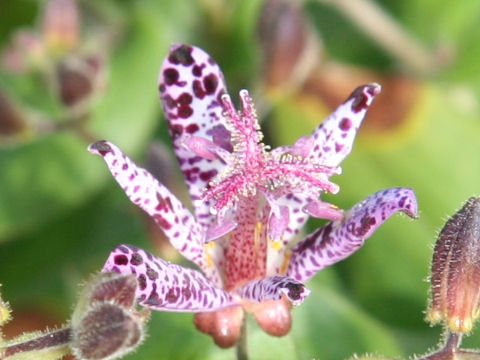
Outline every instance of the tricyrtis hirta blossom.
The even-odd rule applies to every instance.
[[[254,314],[259,324],[268,332],[275,335],[285,335],[291,325],[290,306],[301,304],[310,291],[302,284],[318,271],[347,257],[357,250],[379,225],[395,212],[401,211],[415,218],[417,210],[416,197],[410,188],[392,188],[377,192],[345,212],[319,198],[322,192],[336,193],[340,188],[328,179],[340,171],[339,164],[351,150],[357,131],[380,86],[374,83],[356,88],[344,103],[309,135],[300,138],[294,144],[270,150],[262,141],[263,137],[252,102],[246,89],[240,92],[241,111],[237,111],[226,91],[222,72],[211,57],[200,49],[185,45],[174,45],[162,67],[159,79],[159,89],[175,152],[184,175],[193,204],[194,215],[164,186],[143,169],[138,167],[111,142],[101,141],[91,145],[89,150],[103,157],[113,175],[130,199],[153,217],[177,250],[200,268],[202,272],[169,263],[133,246],[121,245],[112,252],[103,270],[135,274],[139,282],[138,299],[140,304],[157,310],[197,312],[196,324],[199,329],[213,336],[216,343],[224,347],[236,344],[245,309]],[[294,245],[292,240],[310,216],[331,220],[325,225]]]

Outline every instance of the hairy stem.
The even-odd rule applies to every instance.
[[[32,337],[28,336],[18,341],[14,340],[0,346],[0,360],[6,359],[17,354],[16,358],[20,359],[23,357],[19,354],[25,354],[25,358],[31,358],[29,354],[38,353],[37,359],[42,359],[41,353],[45,354],[50,352],[54,352],[59,354],[65,354],[69,352],[69,347],[68,347],[72,340],[72,330],[69,326],[64,328],[45,333],[37,334],[32,334]]]

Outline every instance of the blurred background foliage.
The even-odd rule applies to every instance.
[[[0,47],[3,51],[0,78],[0,274],[3,297],[11,303],[15,318],[5,329],[6,336],[63,323],[69,316],[82,283],[100,269],[110,250],[119,243],[131,243],[153,251],[173,261],[183,262],[138,209],[131,205],[99,160],[85,150],[90,141],[106,138],[153,171],[181,197],[186,196],[171,151],[157,90],[157,73],[170,44],[180,41],[197,45],[209,52],[222,67],[233,97],[243,87],[251,89],[270,145],[289,143],[309,132],[357,86],[376,80],[384,87],[363,125],[353,152],[343,164],[343,175],[333,178],[341,187],[341,193],[326,198],[344,209],[383,187],[410,186],[417,192],[421,218],[415,221],[400,215],[388,220],[356,255],[320,273],[308,285],[314,291],[304,304],[294,310],[294,328],[286,338],[270,338],[251,323],[248,342],[251,359],[340,359],[367,352],[402,358],[427,351],[440,341],[440,328],[431,328],[422,320],[428,297],[428,276],[433,243],[448,214],[453,214],[469,196],[480,193],[480,140],[480,29],[480,1],[439,2],[432,0],[313,0],[301,2],[246,0],[79,0],[80,22],[68,19],[66,28],[44,20],[46,2],[30,0],[0,0]],[[127,359],[233,359],[233,350],[219,350],[208,337],[194,330],[191,314],[154,313],[149,325],[149,337],[142,347]],[[480,347],[480,331],[465,340],[467,346]],[[321,224],[311,221],[308,231]]]

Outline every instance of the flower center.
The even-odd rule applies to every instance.
[[[313,198],[318,196],[321,191],[338,192],[338,187],[327,180],[329,176],[338,172],[338,168],[322,165],[309,158],[308,155],[313,145],[313,139],[309,137],[301,138],[295,145],[282,147],[269,152],[267,146],[261,142],[263,137],[252,102],[246,90],[241,90],[240,95],[242,110],[237,112],[229,96],[225,94],[222,98],[223,105],[227,121],[227,129],[230,133],[233,149],[231,153],[218,149],[218,154],[227,164],[226,169],[209,183],[209,188],[204,192],[203,200],[215,199],[214,212],[230,208],[240,197],[254,197],[259,190],[269,202],[273,201],[287,194],[300,193],[306,193],[311,194]]]

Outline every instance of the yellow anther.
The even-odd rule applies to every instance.
[[[213,252],[216,245],[215,241],[211,241],[205,244],[204,243],[204,248],[206,261],[206,265],[209,267],[213,267],[214,265],[213,256]]]
[[[285,254],[284,259],[284,261],[283,261],[281,269],[281,273],[284,274],[287,272],[289,264],[291,257],[291,252],[289,251]]]
[[[277,251],[279,251],[283,248],[283,244],[282,241],[273,240],[269,240],[269,244],[271,248]]]

